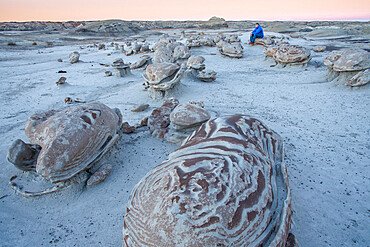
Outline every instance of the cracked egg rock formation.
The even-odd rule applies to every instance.
[[[60,111],[53,110],[35,114],[30,117],[26,122],[25,133],[31,143],[40,146],[41,150],[37,157],[36,167],[32,163],[32,169],[39,175],[53,183],[63,182],[90,168],[117,140],[120,118],[116,112],[104,104],[95,102],[97,103],[90,103],[70,108]],[[27,164],[13,158],[23,154],[12,147],[8,151],[8,160],[24,171]],[[35,196],[47,193],[46,192],[34,193],[24,192],[13,183],[11,185],[14,190],[25,196]]]
[[[281,246],[285,246],[290,226],[291,214],[291,197],[288,181],[286,166],[283,160],[283,142],[281,137],[257,120],[243,115],[233,115],[214,119],[207,122],[185,140],[184,145],[174,152],[160,165],[150,171],[135,187],[130,197],[124,221],[123,232],[124,246]]]
[[[311,55],[309,50],[303,47],[299,46],[292,45],[286,44],[284,44],[279,46],[275,54],[274,55],[274,59],[277,63],[285,65],[287,64],[298,65],[304,65],[308,63],[311,59],[310,55]]]
[[[335,50],[330,53],[323,61],[326,66],[327,66],[328,70],[327,76],[329,81],[331,81],[350,86],[362,86],[368,83],[369,80],[364,79],[360,83],[357,78],[359,77],[366,72],[360,74],[360,72],[370,68],[370,57],[369,53],[365,50],[357,48],[346,49]]]

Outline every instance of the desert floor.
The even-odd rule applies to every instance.
[[[312,58],[307,68],[293,67],[269,67],[275,62],[266,60],[261,46],[247,46],[248,33],[243,33],[244,58],[238,59],[221,57],[215,47],[192,48],[192,54],[205,56],[207,68],[217,71],[217,80],[211,83],[198,82],[190,73],[185,74],[179,86],[171,95],[183,103],[190,101],[204,101],[205,108],[215,116],[237,113],[248,114],[261,120],[281,135],[285,141],[285,155],[293,198],[293,215],[292,230],[302,247],[311,246],[370,246],[369,222],[370,132],[370,86],[352,89],[327,81],[323,59],[330,52],[316,53],[312,51],[313,45],[348,46],[352,44],[336,40],[291,38],[291,44],[298,44],[311,49]],[[1,165],[0,182],[0,246],[121,246],[123,220],[127,201],[133,187],[150,169],[160,164],[177,146],[152,137],[146,128],[141,128],[131,135],[122,135],[115,147],[102,159],[114,165],[113,173],[101,184],[88,188],[77,185],[56,193],[37,198],[26,199],[14,193],[8,186],[9,177],[22,173],[5,160],[8,148],[15,139],[27,140],[24,131],[25,122],[30,115],[37,112],[68,107],[64,102],[65,97],[81,98],[89,102],[98,101],[121,110],[125,121],[136,125],[155,108],[161,105],[162,100],[152,100],[142,86],[142,70],[134,70],[131,75],[123,78],[103,76],[105,71],[113,69],[99,64],[110,64],[116,58],[122,58],[126,62],[135,62],[140,55],[126,56],[106,43],[107,49],[88,48],[87,44],[55,46],[39,48],[1,47],[0,58],[0,154]],[[143,112],[133,113],[130,108],[137,103],[149,103],[151,108]],[[71,65],[68,60],[68,54],[75,50],[81,53],[80,62]],[[62,76],[66,76],[68,85],[56,86],[55,82]],[[159,36],[150,36],[148,40],[155,41]],[[58,70],[66,70],[67,74],[58,74]],[[56,62],[59,57],[64,62]]]

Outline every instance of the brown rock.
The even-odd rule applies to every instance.
[[[113,170],[113,166],[110,164],[104,164],[95,172],[93,173],[87,181],[86,185],[89,186],[95,185],[100,183],[104,181],[109,175],[112,171]]]
[[[165,134],[168,130],[168,127],[170,123],[170,115],[173,110],[179,103],[180,102],[176,99],[172,98],[171,99],[165,100],[161,107],[154,109],[151,114],[148,118],[148,120],[147,124],[150,131],[153,136],[163,139]]]
[[[176,125],[181,126],[181,128],[187,128],[199,125],[204,122],[210,119],[210,115],[208,111],[204,110],[203,108],[193,104],[180,104],[172,111],[170,115],[170,122]]]
[[[136,104],[138,105],[134,105],[131,110],[133,112],[140,112],[146,110],[149,106],[149,104]]]
[[[60,77],[60,78],[56,83],[58,86],[65,83],[65,82],[67,78],[65,77]]]
[[[127,122],[123,122],[121,127],[122,131],[122,133],[127,134],[133,133],[136,129],[134,126],[129,125],[129,123]]]

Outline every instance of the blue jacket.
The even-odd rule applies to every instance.
[[[263,38],[264,36],[264,35],[262,27],[259,25],[259,26],[255,28],[252,32],[252,34],[261,35]]]

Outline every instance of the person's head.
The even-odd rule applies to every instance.
[[[259,23],[257,23],[256,22],[255,27],[258,27],[259,25]]]

